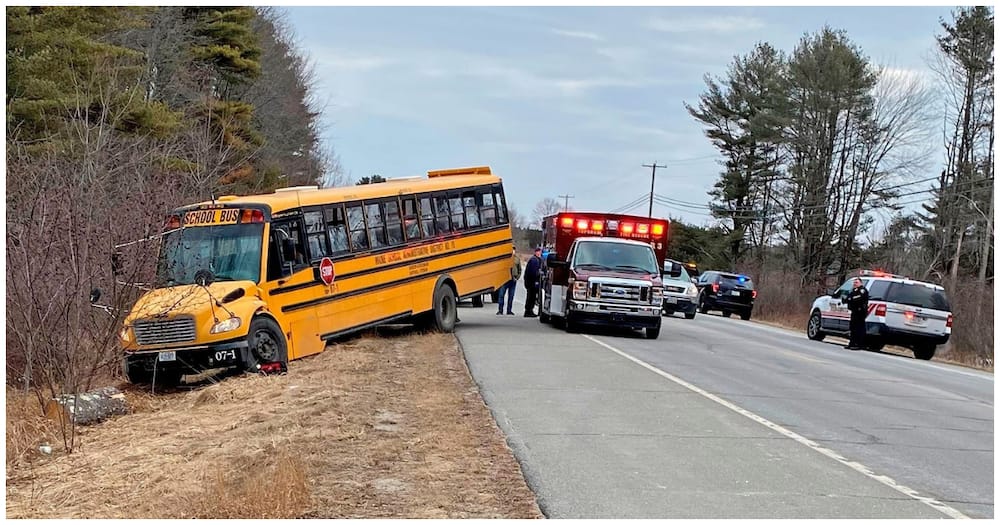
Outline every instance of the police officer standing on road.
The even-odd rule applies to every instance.
[[[527,263],[524,272],[524,284],[527,293],[524,317],[538,317],[534,312],[534,309],[537,299],[539,284],[541,257],[542,250],[541,247],[536,247],[533,256]]]
[[[850,338],[847,349],[852,350],[860,350],[865,348],[866,323],[865,321],[868,314],[868,308],[869,294],[860,278],[855,278],[853,283],[854,289],[846,296],[845,301],[851,313],[850,322]]]

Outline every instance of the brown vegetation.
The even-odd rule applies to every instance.
[[[159,395],[127,390],[134,413],[81,430],[74,454],[58,449],[52,456],[22,455],[23,461],[8,461],[7,516],[23,518],[84,517],[118,518],[369,517],[456,518],[468,517],[531,518],[542,516],[516,462],[473,383],[453,336],[431,334],[357,340],[328,348],[324,354],[291,363],[288,375],[233,377],[209,386]],[[20,451],[36,448],[41,435],[27,410],[12,410],[8,399],[8,455],[13,439]]]

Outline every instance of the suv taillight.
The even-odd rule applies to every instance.
[[[719,284],[717,283],[713,283],[712,286],[713,293],[718,293],[719,289]]]
[[[885,317],[887,312],[887,308],[885,304],[878,304],[875,309],[875,315],[879,317]]]
[[[947,328],[951,328],[953,323],[953,315],[951,314],[949,314],[946,322],[946,326]]]

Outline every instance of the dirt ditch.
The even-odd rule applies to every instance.
[[[472,381],[454,336],[439,334],[405,334],[363,338],[328,348],[323,354],[291,363],[289,374],[275,377],[236,376],[203,387],[152,396],[140,390],[126,391],[135,412],[82,430],[74,453],[33,454],[14,463],[7,459],[7,518],[485,518],[533,518],[542,517],[519,467]]]

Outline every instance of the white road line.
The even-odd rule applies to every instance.
[[[745,325],[764,332],[768,332],[777,335],[782,335],[789,336],[800,342],[804,343],[809,341],[805,334],[788,329],[776,327],[760,323],[751,322]],[[920,366],[933,368],[944,371],[962,375],[987,380],[991,382],[995,380],[994,375],[985,372],[979,373],[969,372],[955,366],[950,366],[931,363],[918,363]],[[723,322],[724,318],[702,314],[706,318],[714,321]]]
[[[929,506],[952,518],[969,519],[964,513],[932,498],[920,495],[917,491],[899,483],[887,476],[874,473],[870,468],[860,463],[846,459],[838,453],[764,418],[651,365],[603,342],[589,335],[583,334],[582,336],[599,345],[649,370],[694,392],[783,435],[792,439],[868,477]]]

